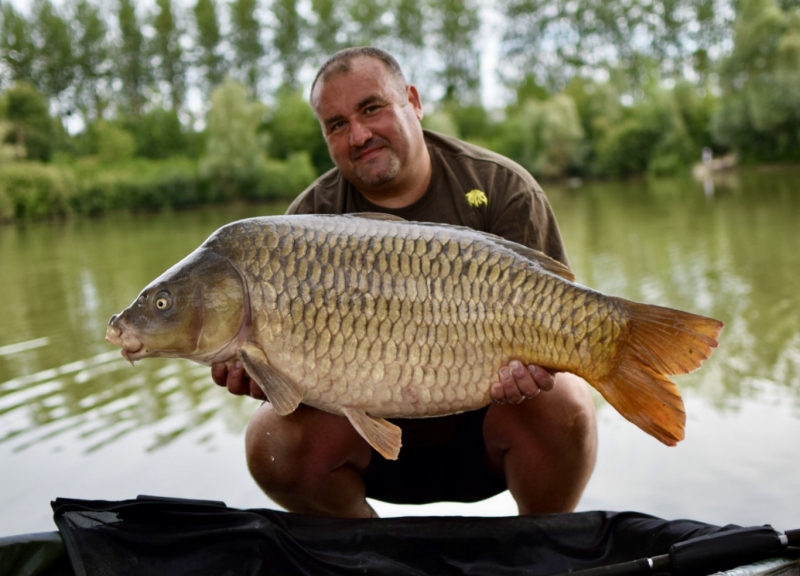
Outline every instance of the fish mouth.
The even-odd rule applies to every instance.
[[[133,334],[131,330],[125,328],[124,324],[120,321],[116,321],[116,317],[112,319],[107,328],[105,339],[109,342],[122,348],[121,354],[127,360],[132,363],[137,360],[147,356],[147,350],[145,350],[144,344]]]

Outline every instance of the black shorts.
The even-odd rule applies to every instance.
[[[436,418],[391,420],[403,430],[402,446],[398,460],[390,462],[375,451],[364,477],[367,497],[398,504],[419,504],[444,501],[473,502],[485,499],[504,491],[507,487],[503,474],[492,469],[487,459],[483,431],[483,423],[488,407],[480,410]]]

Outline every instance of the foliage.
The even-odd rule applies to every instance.
[[[145,88],[152,76],[152,69],[148,64],[142,25],[133,0],[116,0],[117,22],[120,32],[120,41],[117,47],[115,58],[122,87],[120,94],[123,105],[123,109],[127,114],[137,115],[142,111],[145,101]]]
[[[721,71],[723,90],[721,106],[712,121],[712,132],[721,145],[738,151],[746,161],[800,161],[800,6],[788,11],[781,10],[773,0],[743,0],[735,25],[734,47],[730,56],[724,63]]]
[[[137,118],[127,118],[125,124],[129,132],[134,135],[136,148],[135,155],[142,158],[163,159],[173,156],[183,156],[191,154],[190,143],[176,111],[158,107],[144,113]]]
[[[229,78],[212,93],[212,106],[208,116],[208,131],[206,153],[201,162],[201,171],[204,176],[210,179],[223,198],[238,198],[246,190],[254,186],[263,162],[264,152],[257,132],[265,114],[265,107],[260,103],[251,100],[244,85],[235,80]]]
[[[172,0],[156,0],[157,12],[153,19],[153,27],[156,32],[152,42],[153,46],[152,51],[156,58],[155,77],[167,87],[170,99],[171,109],[176,112],[182,107],[185,95],[185,61],[183,57],[183,49],[180,42],[183,32],[177,23],[173,8]]]
[[[87,152],[96,156],[103,164],[112,165],[128,161],[134,156],[136,149],[136,142],[134,136],[120,125],[104,120],[99,120],[90,127],[87,133],[88,148]]]
[[[247,86],[251,97],[256,97],[258,93],[258,84],[262,74],[265,49],[260,38],[261,23],[257,15],[257,0],[233,0],[230,4],[231,14],[231,44],[233,48],[233,64],[237,74],[237,78]]]
[[[5,141],[24,148],[28,159],[46,161],[51,158],[54,146],[54,140],[57,134],[55,122],[50,116],[46,101],[33,85],[25,82],[18,82],[2,95],[4,115],[10,125],[10,129]]]
[[[243,195],[245,199],[255,201],[285,199],[292,199],[312,183],[316,177],[317,173],[308,154],[303,152],[290,154],[286,160],[280,160],[269,158],[265,158],[258,176],[257,183],[251,188],[244,191]]]
[[[736,152],[749,161],[800,161],[800,7],[795,0],[559,0],[514,0],[494,5],[471,0],[195,0],[191,2],[115,0],[106,6],[98,0],[0,2],[0,165],[17,167],[21,150],[29,161],[53,162],[78,174],[68,209],[80,212],[182,205],[236,198],[270,198],[303,188],[310,176],[333,166],[316,119],[303,95],[302,81],[333,52],[347,45],[373,44],[395,53],[410,81],[419,85],[427,107],[423,126],[498,150],[542,177],[680,173],[699,160],[702,148]],[[30,190],[72,190],[61,172],[42,172],[42,164],[30,163],[38,185],[14,177],[23,189],[12,203],[7,182],[0,203],[2,215],[62,213],[61,193],[39,194]],[[481,57],[489,25],[480,20],[485,11],[503,31],[498,68],[509,103],[481,104]]]
[[[444,64],[443,69],[436,72],[444,86],[443,100],[447,102],[454,101],[471,104],[480,103],[480,85],[479,66],[480,54],[475,39],[478,34],[480,23],[477,6],[473,0],[433,0],[435,19],[433,25],[435,42],[434,46]]]
[[[30,162],[17,162],[0,165],[0,219],[16,219],[37,218],[68,214],[71,209],[71,200],[77,190],[77,183],[72,171],[65,167]]]
[[[525,101],[506,122],[503,132],[495,146],[502,153],[514,159],[534,174],[547,178],[564,177],[574,168],[580,166],[582,149],[583,132],[575,103],[569,96],[561,94],[543,101],[532,99]]]
[[[206,93],[210,93],[213,89],[223,81],[225,60],[221,50],[221,43],[222,37],[215,0],[197,0],[193,10],[196,31],[195,35],[197,46],[196,64],[200,69],[205,82]]]
[[[606,124],[597,141],[595,160],[589,171],[598,174],[617,176],[625,176],[647,171],[660,174],[677,173],[689,167],[700,154],[695,154],[696,146],[692,143],[684,121],[672,92],[651,87],[648,101],[636,104],[622,111],[621,119],[615,123]]]
[[[649,0],[631,0],[624,2],[612,2],[607,0],[510,0],[504,4],[505,30],[502,49],[505,73],[512,78],[531,73],[551,91],[561,90],[575,77],[596,77],[598,70],[626,70],[627,77],[640,85],[646,83],[646,70],[656,64],[660,77],[682,78],[689,67],[702,77],[707,76],[710,54],[723,48],[728,36],[732,4],[725,4],[712,0],[672,0],[668,2],[653,2]]]
[[[306,31],[308,24],[298,10],[298,0],[275,0],[272,5],[274,20],[272,28],[274,36],[273,43],[278,54],[278,59],[282,66],[282,88],[291,91],[299,90],[299,75],[304,61],[307,56],[307,50],[302,47],[301,43]]]
[[[324,172],[333,167],[321,129],[311,106],[303,96],[301,91],[293,91],[285,90],[279,94],[274,108],[269,111],[264,127],[269,135],[267,149],[269,156],[278,159],[286,159],[293,154],[306,152],[318,172]]]

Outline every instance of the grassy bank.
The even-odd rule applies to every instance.
[[[22,161],[0,164],[0,222],[64,216],[71,214],[95,215],[115,210],[158,210],[166,208],[180,208],[236,200],[255,201],[292,199],[315,179],[316,172],[306,155],[298,154],[285,160],[266,159],[257,169],[246,175],[226,176],[206,174],[197,160],[180,158],[160,161],[134,159],[112,166],[98,163],[90,159],[72,163],[44,163],[33,161]]]

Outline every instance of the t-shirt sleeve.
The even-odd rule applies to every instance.
[[[495,208],[489,232],[543,252],[549,256],[569,266],[567,255],[556,219],[547,197],[537,184],[520,181],[517,186],[513,186],[505,198],[495,199]]]

